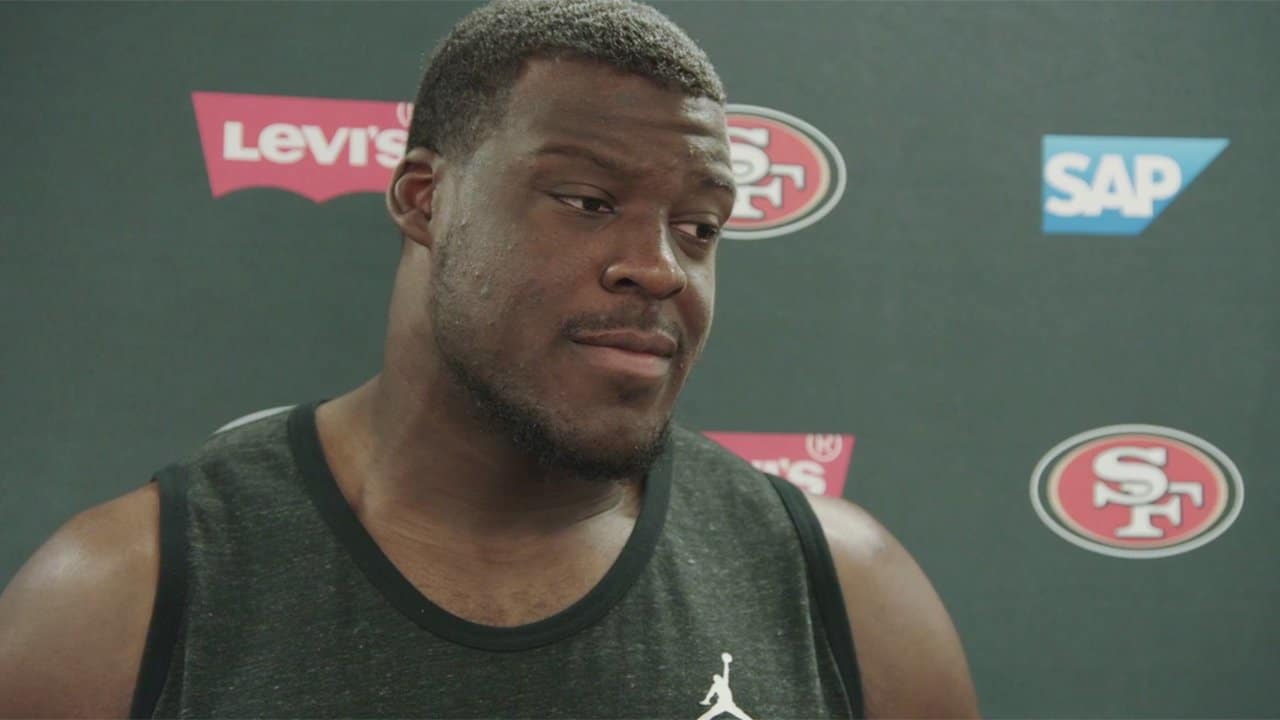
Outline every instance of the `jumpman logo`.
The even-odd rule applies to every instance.
[[[716,702],[697,720],[712,720],[722,714],[727,713],[741,720],[753,720],[745,712],[734,703],[732,691],[729,686],[729,666],[733,658],[729,653],[722,653],[723,673],[713,675],[713,683],[705,698],[701,701],[701,705],[711,705],[712,697],[716,698]]]

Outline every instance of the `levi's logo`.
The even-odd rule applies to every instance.
[[[854,436],[845,434],[809,434],[722,432],[704,432],[705,436],[746,460],[759,470],[782,477],[811,494],[842,497],[854,446]]]
[[[387,187],[392,171],[404,154],[412,108],[410,103],[200,92],[193,92],[192,98],[212,194],[215,198],[243,188],[268,187],[286,190],[320,203],[342,195],[365,192],[381,192]]]

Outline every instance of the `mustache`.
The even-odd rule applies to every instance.
[[[658,307],[643,308],[625,307],[613,311],[600,313],[585,313],[572,316],[561,323],[561,329],[564,334],[571,337],[585,333],[624,330],[643,332],[661,332],[674,339],[678,350],[685,348],[685,339],[683,329],[676,321],[662,316]]]

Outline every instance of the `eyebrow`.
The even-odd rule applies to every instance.
[[[571,157],[586,160],[611,173],[628,177],[635,177],[640,175],[634,168],[630,168],[613,159],[595,152],[584,147],[566,144],[549,144],[540,148],[535,154],[536,156],[557,155]]]
[[[609,157],[578,145],[552,143],[544,146],[535,152],[535,156],[556,155],[584,159],[610,173],[629,178],[635,178],[641,175],[637,170]],[[736,185],[730,176],[713,172],[699,172],[698,183],[704,188],[728,192],[730,194],[736,194]]]
[[[699,183],[704,187],[709,189],[725,191],[732,195],[736,195],[737,185],[731,178],[719,173],[704,173],[700,179]]]

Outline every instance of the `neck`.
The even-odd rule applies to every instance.
[[[364,385],[318,408],[316,418],[322,447],[344,496],[365,524],[394,528],[395,533],[427,537],[482,538],[489,543],[507,540],[521,542],[558,535],[602,515],[622,514],[633,517],[639,508],[639,483],[577,479],[539,466],[505,439],[448,410],[444,391],[422,387],[390,368]]]

